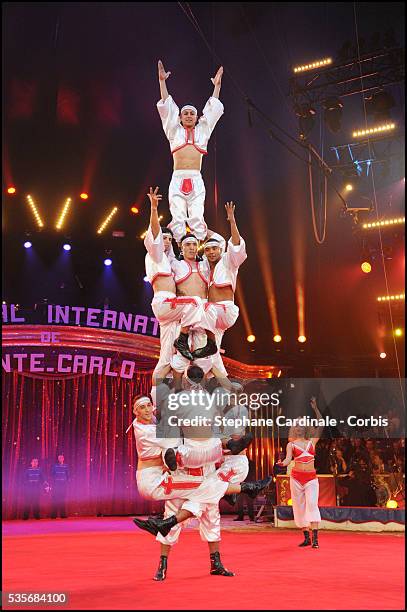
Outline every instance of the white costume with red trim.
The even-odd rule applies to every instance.
[[[230,238],[226,249],[212,271],[210,267],[208,260],[204,257],[205,267],[205,273],[209,287],[213,286],[218,288],[231,287],[235,293],[239,267],[247,258],[245,241],[240,237],[240,242],[237,246],[233,244]],[[216,310],[217,316],[215,333],[215,337],[218,348],[220,348],[225,331],[234,325],[239,315],[239,307],[231,300],[223,300],[216,302],[211,302]],[[213,365],[222,371],[226,377],[227,373],[219,352],[213,356]],[[219,241],[221,250],[224,251],[225,245],[225,240],[220,234],[214,233],[210,237]]]
[[[174,292],[166,291],[156,291],[152,303],[152,310],[160,325],[160,357],[153,374],[154,381],[160,370],[171,362],[171,358],[175,352],[173,345],[175,340],[179,333],[179,326],[191,326],[201,321],[203,314],[203,306],[201,300],[190,297],[177,297]],[[172,248],[168,254],[165,253],[162,230],[155,239],[149,225],[144,241],[147,252],[145,259],[146,276],[151,284],[159,277],[173,278],[171,263],[175,258]]]
[[[190,330],[189,339],[189,343],[192,350],[202,347],[206,344],[206,330],[215,334],[217,314],[215,307],[208,303],[206,299],[203,299],[197,296],[193,296],[188,299],[197,300],[202,306],[203,311],[201,321],[193,325]],[[198,274],[207,286],[208,279],[205,270],[205,264],[202,262],[190,262],[186,260],[175,260],[170,261],[176,285],[179,286],[185,281],[194,273]],[[171,357],[171,366],[173,370],[183,373],[190,364],[190,361],[177,352]],[[213,362],[211,357],[194,360],[194,363],[202,368],[205,374],[211,370]]]
[[[196,463],[198,459],[199,448],[203,448],[202,461],[209,460],[211,462],[198,468],[185,467],[170,474],[163,472],[163,466],[154,466],[138,470],[136,475],[138,490],[141,495],[149,499],[162,500],[181,498],[186,501],[182,505],[183,509],[189,510],[193,514],[199,517],[205,504],[217,504],[228,488],[228,480],[223,474],[219,476],[216,472],[213,460],[220,456],[217,450],[210,455],[204,445],[195,444],[193,456]],[[139,460],[147,460],[161,457],[161,451],[171,447],[177,446],[180,440],[161,438],[156,438],[156,425],[140,423],[135,419],[133,425],[138,456]],[[184,465],[189,461],[187,451],[182,457]],[[215,451],[216,445],[212,444],[211,448]]]
[[[169,189],[169,203],[172,220],[169,226],[173,231],[175,239],[179,242],[181,238],[186,232],[186,222],[199,240],[203,240],[206,236],[207,228],[204,218],[205,189],[200,170],[174,170]],[[203,155],[207,155],[207,147],[209,139],[214,128],[224,111],[224,107],[218,98],[210,97],[203,110],[203,114],[198,121],[195,127],[191,129],[184,128],[180,122],[180,110],[170,95],[164,100],[160,100],[156,105],[161,118],[164,131],[169,141],[172,154],[188,145],[192,146]]]
[[[208,503],[201,505],[201,513],[199,517],[199,529],[201,540],[209,542],[216,542],[221,540],[220,518],[219,503]],[[217,471],[219,477],[230,483],[234,483],[238,484],[244,481],[248,474],[249,469],[248,460],[245,455],[239,455],[235,456],[225,456],[225,460],[221,467]],[[184,522],[173,527],[167,536],[157,535],[156,540],[162,544],[172,546],[177,543],[183,526],[186,524]],[[164,517],[167,518],[176,513],[180,508],[184,508],[184,500],[180,499],[170,499],[165,502],[165,510]]]
[[[290,474],[290,488],[293,506],[294,519],[297,526],[302,529],[309,527],[311,522],[321,522],[321,517],[318,506],[319,488],[319,482],[315,470],[309,471],[300,471],[293,468]],[[315,450],[310,439],[305,449],[291,441],[293,456],[296,462],[305,463],[309,463],[313,461],[315,456]]]

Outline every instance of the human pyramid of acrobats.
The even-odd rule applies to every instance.
[[[225,108],[219,98],[223,70],[222,66],[212,80],[214,89],[199,119],[196,107],[187,104],[180,109],[168,92],[166,82],[170,74],[159,60],[158,73],[161,97],[157,105],[165,134],[169,141],[175,165],[168,196],[172,219],[167,228],[160,226],[158,209],[162,196],[150,187],[148,195],[151,207],[149,227],[145,236],[146,258],[146,275],[153,288],[152,310],[160,325],[160,356],[154,371],[151,398],[140,394],[133,399],[134,429],[138,456],[137,481],[139,494],[149,499],[166,501],[164,518],[133,519],[136,525],[154,535],[161,546],[160,562],[154,580],[166,579],[169,551],[178,540],[183,522],[192,517],[198,518],[201,538],[208,542],[212,575],[233,576],[223,565],[220,556],[220,521],[219,502],[222,497],[233,504],[238,493],[243,492],[254,498],[270,484],[272,477],[252,482],[245,482],[249,469],[246,449],[252,441],[252,434],[244,429],[224,428],[216,432],[211,424],[197,427],[185,425],[167,435],[161,421],[157,423],[155,414],[164,415],[170,391],[167,381],[171,379],[172,392],[178,396],[176,415],[180,421],[202,414],[210,424],[215,415],[228,411],[228,417],[232,417],[236,402],[213,401],[204,384],[210,378],[215,379],[215,387],[236,398],[243,387],[229,380],[220,352],[224,332],[234,325],[240,312],[233,300],[239,268],[247,257],[245,243],[238,230],[233,202],[227,202],[225,207],[231,235],[227,244],[222,236],[208,229],[204,219],[205,188],[200,171],[202,156],[207,154],[208,141]],[[173,249],[173,241],[177,242],[181,253],[177,258]],[[199,406],[189,400],[199,390]],[[203,249],[203,258],[198,255],[200,244]]]

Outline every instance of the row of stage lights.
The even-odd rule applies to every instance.
[[[69,252],[73,249],[72,248],[71,244],[67,243],[62,244],[62,248],[65,252]],[[111,266],[113,262],[111,258],[107,256],[104,260],[104,265],[109,267],[110,266]],[[28,241],[25,241],[23,245],[25,249],[31,249],[33,245],[32,242],[27,240]]]
[[[25,197],[34,217],[37,226],[41,229],[45,227],[45,224],[36,205],[32,196],[29,194]],[[55,229],[59,230],[63,228],[64,222],[72,203],[72,198],[68,197],[65,202],[63,207],[55,224]],[[103,233],[110,223],[112,219],[119,209],[118,205],[113,207],[98,227],[97,232],[99,235]],[[16,187],[10,186],[6,190],[9,195],[16,195],[17,191]],[[132,205],[129,211],[133,214],[139,214],[139,207]],[[79,196],[81,200],[89,200],[89,194],[83,192]]]
[[[392,295],[381,296],[377,297],[377,301],[379,302],[392,301],[400,301],[405,300],[405,294],[403,293],[400,294]]]
[[[256,336],[253,334],[249,334],[246,339],[248,343],[254,343],[256,340]],[[272,338],[275,343],[279,343],[283,341],[281,335],[277,334]],[[304,343],[308,340],[307,339],[304,335],[300,335],[297,339],[299,343]]]
[[[371,229],[381,227],[396,225],[401,224],[405,224],[405,217],[400,217],[398,218],[397,218],[385,220],[363,224],[363,229]]]

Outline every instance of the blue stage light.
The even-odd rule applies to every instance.
[[[26,241],[24,244],[24,246],[27,250],[28,249],[32,247],[32,243],[30,241]]]
[[[71,245],[67,243],[63,245],[63,249],[66,251],[70,251],[72,247],[71,246]]]
[[[106,258],[104,261],[104,265],[107,266],[111,266],[112,264],[112,260],[110,258]]]

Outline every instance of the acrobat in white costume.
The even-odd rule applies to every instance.
[[[203,110],[203,115],[196,123],[197,111],[194,106],[188,105],[182,107],[180,117],[180,111],[173,99],[168,93],[165,82],[170,73],[166,73],[161,62],[159,62],[159,79],[161,98],[157,105],[164,131],[170,143],[171,152],[173,155],[185,148],[193,147],[200,156],[186,156],[179,160],[179,169],[174,158],[174,170],[169,188],[169,204],[172,220],[169,226],[173,232],[177,243],[186,232],[186,222],[198,239],[203,240],[206,236],[207,228],[204,218],[205,186],[200,171],[202,155],[206,155],[208,142],[214,128],[224,111],[223,105],[218,98],[219,94],[223,69],[219,70],[213,81],[215,88],[213,94],[207,102]],[[185,111],[189,116],[185,120],[183,116]]]
[[[203,299],[198,296],[192,296],[183,298],[197,300],[202,307],[202,312],[201,321],[193,325],[190,331],[190,344],[192,351],[205,345],[206,337],[206,331],[212,332],[216,336],[216,328],[217,312],[214,306],[209,304],[207,299]],[[193,274],[198,274],[207,287],[208,281],[203,262],[189,262],[187,259],[181,260],[172,259],[171,266],[177,288]],[[190,361],[178,352],[171,357],[171,366],[174,371],[182,373],[190,365]],[[212,358],[207,357],[194,360],[194,362],[202,368],[205,374],[211,370],[212,366]],[[188,236],[183,241],[183,243],[193,242],[197,244],[196,238],[192,236]]]
[[[236,289],[237,277],[239,268],[247,258],[245,242],[241,236],[239,245],[234,245],[231,238],[229,241],[226,252],[224,252],[225,241],[223,237],[216,233],[212,233],[211,237],[206,242],[204,246],[204,253],[207,248],[213,246],[218,246],[221,250],[222,254],[220,259],[212,270],[207,259],[204,260],[206,265],[205,272],[208,282],[210,291],[212,287],[219,289],[230,287],[234,293]],[[224,332],[235,324],[239,315],[239,309],[233,300],[222,300],[215,302],[208,302],[212,307],[216,308],[217,317],[216,322],[215,337],[218,348],[221,347]],[[219,361],[220,355],[219,353],[213,357],[215,367],[223,367],[223,362]]]
[[[211,449],[198,445],[193,448],[179,448],[185,468],[178,470],[170,475],[163,471],[163,465],[158,465],[137,470],[137,483],[139,492],[143,497],[156,500],[165,500],[182,497],[185,501],[181,508],[189,511],[196,516],[200,516],[202,511],[201,504],[217,504],[228,488],[229,479],[224,477],[224,472],[219,474],[215,471],[214,462],[219,460],[222,456],[222,448],[217,445],[212,445]],[[179,439],[161,439],[156,437],[156,425],[152,423],[141,423],[135,419],[133,425],[139,461],[148,461],[154,459],[161,459],[161,449],[166,449],[178,445]],[[144,403],[150,403],[149,397],[141,397],[136,404],[140,406]],[[193,464],[201,463],[202,467],[198,469],[186,467],[189,463],[189,458]]]
[[[153,382],[164,367],[170,364],[174,351],[173,345],[180,327],[192,326],[197,323],[201,323],[202,319],[205,315],[202,302],[199,298],[176,296],[171,261],[175,259],[172,250],[167,254],[164,247],[163,234],[161,228],[155,239],[150,225],[145,238],[144,242],[147,252],[145,259],[146,276],[153,287],[155,281],[159,278],[168,278],[169,286],[173,287],[174,291],[155,291],[154,297],[152,301],[152,310],[160,325],[160,357],[153,374]]]
[[[221,540],[221,529],[219,503],[207,503],[201,505],[199,517],[199,530],[202,541],[217,542]],[[218,477],[231,484],[240,484],[246,479],[249,469],[247,456],[243,455],[236,455],[234,456],[226,456],[223,464],[217,471]],[[172,546],[177,543],[184,523],[179,523],[172,528],[168,535],[164,537],[160,533],[156,536],[156,540],[162,544]],[[170,499],[165,502],[165,508],[164,517],[167,518],[176,513],[182,508],[185,508],[183,499]]]

